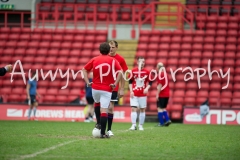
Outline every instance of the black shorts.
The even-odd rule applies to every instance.
[[[159,108],[163,108],[164,110],[167,106],[169,98],[167,97],[159,97],[157,103],[157,107]]]
[[[91,97],[86,97],[87,103],[91,105],[94,103],[94,99]]]
[[[117,91],[113,91],[112,94],[111,98],[111,102],[117,102],[118,100],[118,92]]]
[[[36,95],[30,95],[30,99],[31,105],[36,102],[37,102],[36,97]]]

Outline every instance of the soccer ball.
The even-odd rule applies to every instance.
[[[92,132],[93,137],[95,138],[99,138],[101,134],[101,130],[100,130],[96,128],[94,128]]]

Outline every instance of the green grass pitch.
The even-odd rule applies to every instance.
[[[128,131],[131,125],[130,123],[113,123],[113,131],[115,136],[109,139],[102,139],[92,138],[91,132],[95,123],[68,122],[14,121],[0,121],[0,160],[74,160],[85,159],[90,160],[94,159],[101,160],[143,160],[157,159],[162,160],[168,159],[169,160],[217,160],[221,159],[226,160],[240,160],[240,126],[210,125],[195,125],[173,124],[168,127],[155,127],[156,123],[147,123],[144,125],[145,131]]]

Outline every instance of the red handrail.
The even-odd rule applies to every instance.
[[[116,24],[128,24],[132,25],[132,37],[135,38],[135,25],[138,24],[140,30],[142,25],[146,23],[151,24],[153,29],[158,25],[155,21],[155,17],[160,15],[163,16],[168,16],[168,20],[166,24],[161,24],[161,26],[167,25],[168,26],[176,26],[181,29],[183,22],[187,22],[192,28],[193,24],[193,18],[188,21],[184,16],[184,10],[193,17],[191,12],[183,5],[180,3],[155,2],[149,3],[151,4],[145,5],[141,5],[119,4],[121,5],[113,4],[85,4],[47,3],[41,3],[37,4],[36,8],[35,19],[32,19],[36,27],[40,27],[40,26],[44,28],[47,24],[51,23],[50,25],[58,28],[60,23],[62,23],[64,28],[67,28],[67,25],[70,24],[76,28],[80,25],[85,26],[86,30],[89,26],[90,23],[94,30],[98,24],[106,24],[106,28],[108,29],[110,24],[112,24],[113,28],[112,32],[114,36],[116,32]],[[125,12],[129,18],[128,20],[118,20],[118,12],[122,9],[128,9],[129,11]],[[157,12],[156,9],[157,5],[168,5],[168,12]],[[170,22],[170,16],[176,16],[177,20],[174,22]],[[171,6],[177,7],[176,12],[172,13],[170,11]],[[69,11],[62,11],[61,8],[63,9],[65,6],[72,9]],[[99,20],[98,17],[100,15],[104,17],[104,21]],[[41,7],[46,7],[50,10],[40,10]],[[107,9],[103,13],[97,8]],[[7,27],[9,23],[5,20],[4,26]],[[23,21],[21,21],[21,27],[25,27]],[[8,14],[11,14],[11,12],[4,12],[5,16]],[[72,17],[72,20],[67,19]],[[55,9],[51,11],[52,7]],[[144,19],[141,18],[145,15]],[[89,8],[89,11],[85,10]],[[19,13],[23,14],[23,12],[19,12]],[[81,9],[80,11],[77,9]],[[16,12],[12,12],[15,14]],[[59,17],[63,17],[62,19]]]

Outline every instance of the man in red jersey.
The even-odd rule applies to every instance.
[[[157,64],[158,77],[157,80],[157,92],[156,96],[158,111],[158,116],[159,122],[158,126],[169,126],[171,124],[171,120],[170,120],[167,112],[166,109],[168,102],[170,93],[168,77],[167,76],[166,71],[164,67],[163,62],[162,64],[161,62]],[[165,119],[165,124],[164,122]]]
[[[113,70],[122,72],[122,70],[118,62],[113,58],[109,56],[108,57],[109,50],[110,52],[110,47],[108,43],[102,43],[99,48],[101,55],[91,59],[84,67],[83,70],[84,79],[87,84],[87,85],[92,87],[92,93],[94,101],[96,104],[100,105],[101,109],[100,121],[101,129],[101,138],[109,138],[109,137],[106,133],[105,135],[106,126],[108,118],[108,109],[112,94],[113,89],[115,88],[122,77],[122,74],[118,74],[116,81],[114,79],[114,74]],[[93,70],[93,80],[90,84],[87,74],[87,72],[91,72],[89,71]]]
[[[115,102],[117,102],[119,98],[123,97],[124,93],[124,89],[125,81],[124,77],[122,75],[122,79],[120,81],[120,86],[115,86],[117,87],[113,90],[110,104],[108,112],[108,125],[107,132],[109,136],[114,136],[113,132],[111,130],[114,114],[113,115],[114,111]],[[109,55],[118,61],[123,71],[123,73],[128,70],[128,68],[126,62],[124,58],[118,54],[116,52],[118,48],[118,44],[117,41],[113,40],[109,41],[110,48],[110,51]]]
[[[132,108],[131,117],[132,125],[130,129],[131,130],[137,130],[136,119],[137,121],[137,111],[139,107],[140,109],[139,120],[139,124],[138,126],[139,130],[143,131],[144,130],[143,126],[145,119],[145,109],[147,105],[147,95],[148,91],[152,84],[152,81],[149,80],[150,78],[149,74],[151,73],[146,69],[144,67],[145,63],[145,59],[143,57],[139,57],[137,62],[138,66],[137,68],[132,69],[132,71],[130,75],[129,85],[130,93],[130,105]]]

